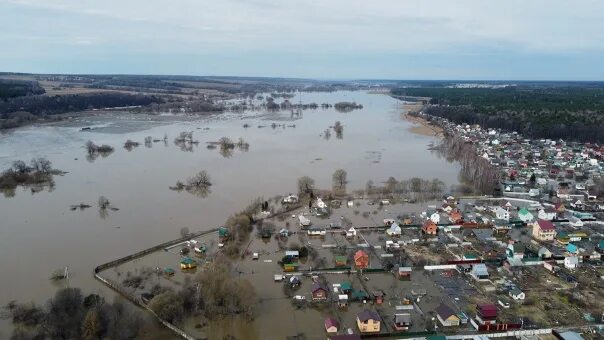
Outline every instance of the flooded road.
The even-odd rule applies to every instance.
[[[361,92],[303,93],[303,103],[354,101],[365,107],[345,114],[331,109],[304,110],[300,117],[292,117],[289,110],[273,113],[253,112],[241,114],[232,113],[196,119],[173,116],[126,115],[121,118],[111,114],[57,124],[25,127],[0,135],[0,169],[6,169],[15,160],[46,156],[55,168],[68,172],[63,176],[55,176],[55,189],[34,194],[19,187],[14,197],[0,197],[0,305],[12,300],[41,302],[50,297],[59,286],[48,280],[52,272],[69,266],[70,286],[82,288],[84,292],[106,294],[107,290],[92,278],[92,269],[97,265],[179,236],[182,226],[194,231],[219,226],[230,214],[245,207],[249,201],[258,196],[270,197],[296,191],[296,179],[306,175],[315,179],[319,188],[331,188],[332,172],[341,167],[348,172],[348,190],[363,189],[368,179],[378,183],[392,176],[400,180],[414,177],[439,178],[449,185],[457,183],[458,167],[430,153],[426,147],[434,138],[410,133],[411,123],[401,119],[401,103],[387,96]],[[201,170],[207,170],[212,180],[211,193],[205,198],[168,189],[179,180],[183,181]],[[231,157],[224,157],[219,151],[206,148],[206,142],[216,141],[224,135],[236,141],[240,137],[250,144],[249,151],[233,150]],[[92,162],[87,160],[83,144],[88,140],[115,147],[115,152],[105,158],[101,157]],[[200,142],[189,151],[183,151],[172,142],[181,131],[193,131],[193,138]],[[101,218],[96,205],[100,195],[106,196],[119,211],[109,211],[108,216]],[[344,127],[341,140],[333,133],[328,140],[321,134],[338,120]],[[166,133],[169,142],[156,142],[149,148],[142,143],[146,135],[162,140]],[[122,147],[127,139],[140,142],[140,146],[129,152]],[[93,205],[90,209],[71,211],[68,207],[81,202]],[[83,126],[99,127],[88,131],[80,131]],[[270,127],[273,122],[287,127]],[[0,339],[8,336],[2,329]]]

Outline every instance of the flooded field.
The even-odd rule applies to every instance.
[[[253,283],[258,298],[252,322],[239,316],[228,317],[208,322],[201,316],[187,318],[181,325],[183,330],[196,338],[219,339],[229,335],[243,340],[264,339],[281,339],[302,334],[308,339],[319,339],[325,336],[324,319],[331,318],[337,320],[341,332],[349,328],[357,332],[356,315],[364,310],[377,311],[382,321],[381,333],[396,332],[394,325],[394,314],[408,313],[412,321],[408,332],[424,332],[431,322],[432,313],[443,300],[465,309],[469,305],[464,296],[477,293],[461,278],[441,277],[442,271],[426,271],[415,265],[408,281],[396,278],[396,269],[389,271],[383,270],[383,263],[389,259],[396,263],[412,266],[412,261],[408,257],[410,248],[406,246],[404,251],[386,251],[386,235],[382,220],[420,209],[414,205],[400,204],[378,207],[360,199],[354,206],[334,209],[329,217],[321,218],[308,214],[306,207],[299,209],[284,218],[269,218],[265,222],[273,223],[277,230],[288,229],[289,236],[280,242],[276,237],[262,238],[253,232],[246,252],[241,259],[234,259],[233,268],[240,278]],[[178,268],[181,258],[181,249],[191,249],[184,242],[100,272],[101,276],[121,285],[128,281],[142,280],[140,284],[130,285],[126,292],[137,298],[149,293],[154,285],[180,290],[187,281],[193,279],[221,254],[219,234],[214,233],[195,238],[197,248],[203,246],[207,250],[202,254],[189,255],[200,265],[194,270],[182,270]],[[338,225],[344,218],[359,229],[356,236],[344,236],[346,228],[330,229],[325,236],[308,236],[293,216],[306,215],[315,226]],[[284,272],[280,262],[287,250],[302,245],[317,252],[314,258],[301,258],[296,271],[292,273]],[[330,291],[326,302],[313,302],[312,287],[318,276],[325,280],[325,286]],[[368,271],[360,274],[353,264],[352,256],[358,249],[365,249],[369,257]],[[418,227],[404,227],[404,239],[421,238]],[[347,258],[347,262],[340,270],[335,269],[337,253]],[[287,288],[291,277],[299,278],[301,283],[291,290]],[[338,294],[348,294],[349,298],[343,307],[338,305]],[[338,292],[346,283],[350,284],[351,292]],[[371,297],[382,292],[384,300],[379,302]],[[275,281],[275,275],[285,274],[283,281]],[[168,277],[163,273],[168,268],[175,271]],[[371,212],[370,217],[364,217],[362,212]]]
[[[348,172],[348,190],[363,189],[367,180],[381,182],[392,176],[401,179],[414,177],[439,178],[449,185],[457,183],[458,168],[426,150],[434,138],[410,133],[411,122],[401,119],[401,103],[387,96],[360,92],[305,93],[302,100],[308,102],[356,101],[365,107],[345,114],[332,109],[304,110],[299,117],[287,110],[274,113],[261,112],[227,113],[209,117],[197,118],[169,115],[162,116],[105,114],[89,115],[72,121],[46,125],[25,127],[0,134],[0,169],[5,169],[15,160],[46,156],[55,168],[68,172],[63,176],[56,176],[54,189],[32,194],[29,189],[18,188],[13,197],[0,196],[0,268],[1,276],[0,305],[12,300],[41,302],[52,295],[58,286],[48,279],[53,271],[69,267],[69,285],[105,295],[109,291],[93,279],[92,267],[179,236],[180,228],[187,227],[192,231],[211,228],[221,224],[230,214],[245,207],[250,200],[259,196],[270,197],[296,191],[296,179],[306,175],[315,179],[318,187],[330,189],[333,172],[340,167]],[[205,198],[168,189],[179,180],[184,180],[205,169],[212,178],[211,192]],[[208,148],[205,143],[219,140],[223,135],[236,141],[240,137],[250,144],[248,152],[236,149],[229,156]],[[87,161],[84,145],[87,140],[115,147],[115,153]],[[193,131],[193,138],[200,143],[184,149],[172,143],[181,131]],[[107,197],[119,211],[108,211],[108,216],[100,216],[96,203],[100,195]],[[334,132],[329,139],[321,134],[338,120],[343,126],[343,134],[339,139]],[[167,142],[153,142],[149,148],[142,143],[146,136],[161,140],[168,135]],[[90,203],[91,209],[70,211],[70,204]],[[142,144],[129,151],[122,147],[128,138]],[[8,334],[0,331],[0,339]],[[81,131],[84,126],[92,130]]]

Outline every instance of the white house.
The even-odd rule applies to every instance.
[[[529,209],[523,208],[519,210],[518,214],[518,218],[524,222],[524,223],[528,223],[533,221],[534,219],[534,215],[527,210]]]
[[[540,190],[537,188],[531,188],[528,193],[530,197],[538,197],[540,194]]]
[[[438,224],[440,221],[440,214],[436,212],[432,214],[431,214],[429,218],[433,223]]]
[[[491,211],[496,215],[494,216],[498,219],[509,221],[510,217],[510,214],[508,210],[504,209],[501,207],[496,207]]]
[[[538,217],[539,219],[551,221],[552,220],[556,217],[556,212],[552,210],[545,211],[547,210],[544,209],[540,209],[538,213]]]
[[[327,205],[321,198],[317,198],[316,206],[319,208],[324,209],[328,208],[327,207]]]
[[[513,298],[513,299],[517,301],[521,301],[525,299],[526,296],[524,292],[519,289],[518,287],[514,286],[509,292],[509,296]]]
[[[387,229],[386,232],[387,235],[392,237],[393,236],[400,236],[402,232],[402,230],[400,226],[395,222],[391,224],[390,228]]]
[[[353,227],[352,227],[346,231],[346,237],[348,238],[355,237],[357,236],[357,232],[355,228]]]
[[[574,256],[569,256],[564,259],[564,266],[568,269],[575,269],[577,268],[579,264],[579,260],[578,257]]]
[[[296,203],[300,200],[299,199],[297,195],[290,194],[284,197],[283,196],[282,202],[286,204],[291,204]]]
[[[490,279],[489,278],[489,274],[486,265],[482,263],[478,263],[478,264],[473,265],[472,269],[470,273],[471,276],[478,281],[482,281]]]
[[[579,228],[584,226],[584,222],[580,219],[574,216],[571,216],[569,219],[569,224],[574,227]]]
[[[300,226],[306,227],[311,225],[311,221],[309,219],[302,215],[300,215],[299,214],[298,219]]]

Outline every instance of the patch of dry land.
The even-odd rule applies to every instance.
[[[412,116],[407,113],[412,112],[416,112],[420,110],[423,106],[420,102],[415,103],[403,104],[403,108],[404,110],[401,116],[403,120],[404,119],[412,123],[414,125],[408,129],[409,131],[416,134],[427,136],[431,136],[442,137],[443,133],[442,129],[436,126],[432,125],[426,120],[419,117]]]

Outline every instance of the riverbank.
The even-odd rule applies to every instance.
[[[429,121],[420,117],[408,115],[408,111],[402,114],[402,118],[414,124],[414,126],[410,127],[408,130],[413,133],[425,136],[433,136],[441,138],[443,137],[443,129],[437,126],[430,124]]]

